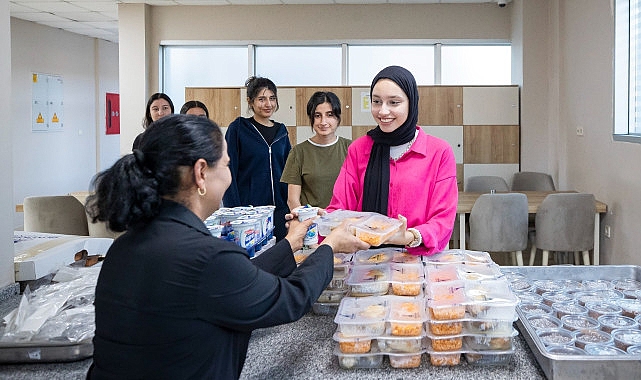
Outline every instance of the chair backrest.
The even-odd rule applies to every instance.
[[[90,237],[110,238],[114,239],[122,234],[122,232],[119,233],[109,230],[106,222],[99,222],[93,223],[90,216],[87,214],[88,228],[88,233]],[[75,197],[81,204],[85,205],[88,196],[92,194],[90,193],[92,192],[82,191],[68,193]]]
[[[594,249],[594,221],[596,209],[594,194],[580,193],[558,193],[547,195],[538,208],[535,219],[536,235],[536,247],[543,250],[554,251],[582,251]]]
[[[470,229],[469,249],[493,252],[504,252],[521,251],[526,248],[528,241],[528,202],[526,194],[516,193],[507,193],[503,194],[483,194],[476,201],[472,208],[469,221]]]
[[[493,190],[497,192],[506,192],[510,190],[509,186],[504,178],[499,176],[473,176],[468,178],[465,188],[465,192],[478,192],[487,193]]]
[[[512,184],[512,191],[555,191],[556,189],[552,178],[548,173],[534,172],[519,172],[514,174]]]
[[[87,219],[84,205],[71,195],[59,195],[55,196],[36,196],[26,197],[23,202],[24,222],[24,231],[65,234],[85,236],[89,236]]]

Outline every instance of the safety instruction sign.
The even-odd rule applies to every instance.
[[[63,81],[62,76],[37,73],[32,73],[32,132],[42,132],[59,131],[63,130]]]

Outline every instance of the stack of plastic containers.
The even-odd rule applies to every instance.
[[[382,366],[385,357],[393,368],[417,368],[428,355],[431,364],[438,366],[459,364],[463,354],[470,364],[507,364],[514,353],[513,338],[517,333],[513,327],[518,300],[511,291],[508,281],[503,279],[498,266],[492,262],[487,253],[457,250],[449,251],[430,257],[412,256],[401,250],[389,249],[359,251],[353,255],[345,282],[349,288],[343,296],[335,320],[338,326],[333,338],[337,343],[334,352],[341,368],[374,368]]]
[[[275,206],[249,206],[245,207],[221,208],[215,212],[205,220],[205,224],[212,235],[219,238],[234,242],[245,249],[250,257],[252,257],[272,240],[274,227],[273,222],[273,215]]]
[[[313,304],[312,309],[314,313],[321,315],[336,315],[341,301],[347,293],[348,288],[345,282],[349,270],[349,266],[352,259],[352,254],[339,254],[334,254],[334,268],[333,277],[329,285],[321,294],[318,300]]]

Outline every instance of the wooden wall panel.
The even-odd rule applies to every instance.
[[[351,87],[296,87],[296,124],[299,126],[310,126],[310,121],[307,112],[307,104],[311,96],[317,91],[332,92],[337,95],[341,103],[341,121],[340,125],[347,126],[352,125],[351,108],[352,110],[352,100]]]
[[[472,125],[466,125],[464,128],[464,163],[485,164],[496,164],[519,163],[519,125],[514,125],[509,126],[503,125],[484,125],[480,126]]]
[[[419,125],[463,125],[463,87],[435,86],[419,86],[419,110],[418,121]]]
[[[292,147],[296,145],[297,143],[297,127],[295,126],[287,126],[288,134],[289,139]]]
[[[371,129],[375,128],[375,126],[353,126],[352,129],[352,140],[354,140],[358,138],[359,137],[366,135],[367,131]]]
[[[240,90],[237,88],[193,88],[187,87],[185,90],[185,100],[198,100],[204,103],[208,109],[210,115],[210,119],[214,121],[222,127],[226,127],[234,120],[241,115]],[[182,105],[175,105],[177,113]]]

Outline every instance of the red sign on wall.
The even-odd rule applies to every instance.
[[[119,94],[113,93],[106,93],[106,134],[120,134],[120,123],[119,100]]]

